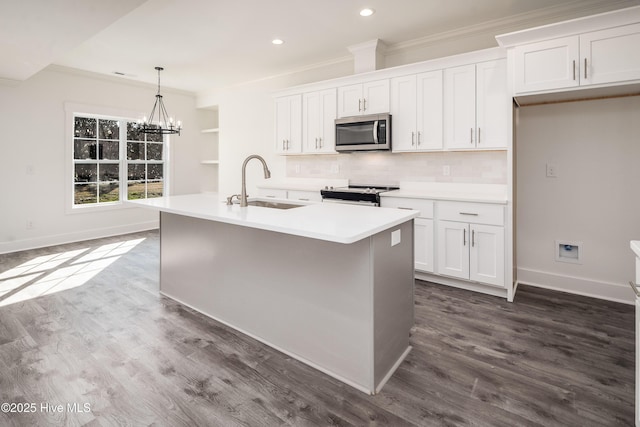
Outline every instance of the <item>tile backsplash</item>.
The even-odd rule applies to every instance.
[[[410,181],[503,184],[507,184],[507,151],[476,151],[470,152],[395,153],[369,152],[329,155],[288,156],[286,162],[286,177],[291,178],[314,178],[349,179],[351,183],[378,184],[396,184],[401,181]]]

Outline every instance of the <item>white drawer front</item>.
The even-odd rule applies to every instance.
[[[276,198],[285,199],[287,198],[287,190],[279,189],[259,189],[259,195],[262,197]]]
[[[438,202],[437,210],[439,219],[445,220],[471,223],[504,226],[504,206],[500,205],[496,205],[479,203],[453,202]]]
[[[434,206],[434,202],[430,200],[409,198],[381,197],[381,207],[408,209],[416,210],[420,211],[420,218],[433,218]]]
[[[287,199],[306,201],[321,202],[322,198],[319,190],[317,191],[309,191],[289,190]]]

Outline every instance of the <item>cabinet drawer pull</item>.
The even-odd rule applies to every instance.
[[[397,209],[410,210],[414,210],[413,208],[405,207],[397,207]]]
[[[309,199],[307,198],[300,198],[297,200],[304,201],[309,201]]]
[[[267,195],[264,197],[269,198],[274,198],[277,196],[273,195]]]
[[[629,281],[629,283],[632,288],[634,292],[637,297],[640,297],[640,291],[639,291],[637,286],[633,281]]]
[[[476,213],[464,212],[459,212],[460,215],[473,216],[477,216],[480,214]]]

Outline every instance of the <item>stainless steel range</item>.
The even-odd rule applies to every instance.
[[[359,185],[350,185],[347,187],[325,187],[321,192],[323,202],[342,203],[359,205],[380,206],[380,194],[386,191],[396,190],[400,187],[392,186],[381,186]]]

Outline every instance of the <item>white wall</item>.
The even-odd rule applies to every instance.
[[[517,131],[517,263],[518,281],[608,299],[632,302],[632,292],[627,284],[634,276],[634,260],[628,241],[640,238],[640,96],[621,98],[525,107],[520,109]],[[556,262],[554,248],[556,238],[583,242],[583,263],[579,264]],[[555,163],[558,168],[558,178],[546,178],[546,166],[548,162]]]
[[[71,177],[66,169],[65,144],[68,144],[64,103],[72,103],[104,107],[114,110],[139,111],[141,116],[148,115],[153,103],[156,88],[152,85],[133,83],[125,80],[69,70],[59,67],[50,67],[23,82],[13,85],[0,85],[0,145],[1,149],[0,192],[2,199],[0,214],[0,253],[138,230],[153,227],[157,222],[157,214],[137,208],[88,213],[66,213],[65,196]],[[195,96],[183,92],[163,90],[166,106],[171,114],[182,119],[185,131],[171,139],[170,189],[174,195],[199,191],[199,177],[197,173],[199,162],[197,145],[199,134],[196,124]],[[26,230],[26,220],[33,221],[33,229]]]

